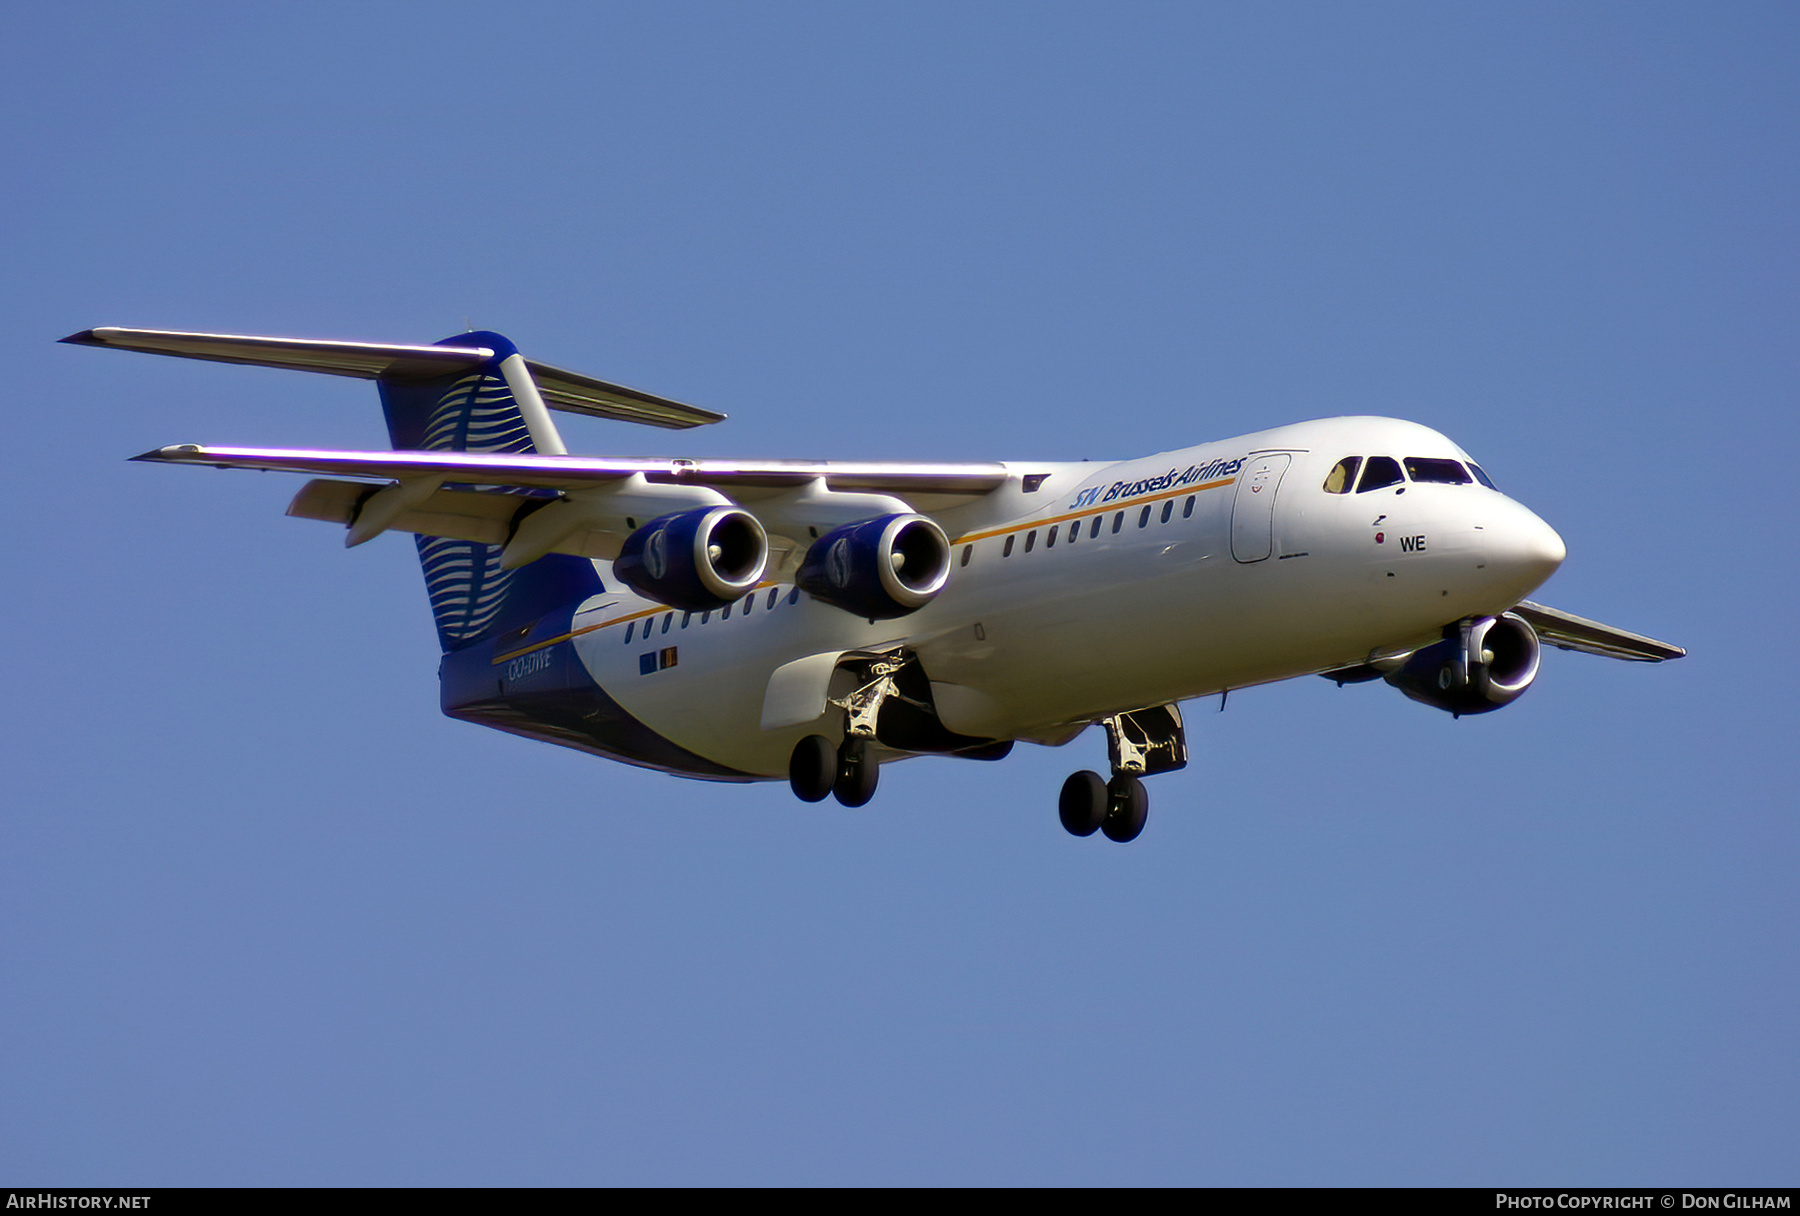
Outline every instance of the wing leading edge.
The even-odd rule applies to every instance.
[[[756,513],[770,535],[771,547],[793,559],[806,547],[802,541],[840,524],[892,511],[936,512],[962,506],[998,489],[1017,476],[999,463],[934,464],[597,458],[510,453],[407,451],[376,452],[175,446],[141,454],[136,461],[331,475],[309,481],[289,504],[288,515],[347,525],[346,545],[359,545],[387,529],[503,547],[502,568],[515,568],[550,553],[611,560],[640,521],[681,510],[736,501]]]
[[[822,478],[831,490],[917,495],[979,496],[1002,486],[1009,476],[1006,466],[995,462],[963,463],[843,462],[838,461],[602,458],[501,453],[406,451],[374,452],[177,445],[156,449],[132,458],[141,461],[399,480],[434,476],[461,483],[574,491],[593,489],[640,474],[649,483],[740,489],[780,489],[805,486]]]
[[[1658,662],[1686,656],[1684,648],[1584,618],[1547,606],[1526,601],[1520,603],[1513,611],[1528,622],[1543,642],[1558,648],[1631,661]]]

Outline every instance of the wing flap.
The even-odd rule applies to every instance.
[[[1686,656],[1684,648],[1584,618],[1550,607],[1527,601],[1519,604],[1513,611],[1528,622],[1545,643],[1559,648],[1630,661],[1657,662]]]
[[[494,545],[504,545],[513,531],[515,518],[525,501],[518,496],[460,490],[438,490],[417,507],[398,513],[387,529]],[[290,503],[286,513],[290,516],[351,526],[366,501],[381,487],[364,482],[316,479],[305,484]]]

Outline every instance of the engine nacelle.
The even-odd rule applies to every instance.
[[[702,611],[718,608],[752,591],[762,579],[768,556],[768,539],[759,521],[748,512],[735,506],[713,506],[692,509],[655,518],[628,535],[612,568],[619,579],[646,597],[683,610]]]
[[[1383,678],[1411,699],[1459,715],[1489,712],[1512,702],[1528,688],[1536,676],[1540,661],[1540,644],[1534,629],[1521,617],[1508,612],[1496,618],[1482,618],[1461,622],[1443,641],[1417,651]]]
[[[891,514],[844,525],[819,538],[808,551],[796,578],[798,585],[815,598],[873,621],[907,615],[934,599],[949,579],[952,546],[938,523],[919,514]]]

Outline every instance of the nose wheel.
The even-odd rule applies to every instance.
[[[1101,721],[1107,732],[1112,775],[1110,781],[1089,770],[1072,774],[1064,783],[1059,798],[1059,818],[1066,831],[1083,838],[1100,831],[1109,839],[1122,844],[1137,839],[1146,825],[1150,799],[1141,777],[1179,769],[1186,766],[1187,756],[1184,729],[1178,709],[1172,704],[1116,715]]]
[[[1101,827],[1109,806],[1108,784],[1095,772],[1084,770],[1070,775],[1064,783],[1059,800],[1059,814],[1062,825],[1068,832],[1078,837],[1090,836]]]
[[[1149,797],[1142,781],[1130,775],[1121,774],[1106,782],[1095,772],[1084,770],[1071,775],[1064,783],[1059,800],[1059,817],[1064,828],[1075,836],[1086,837],[1100,831],[1113,841],[1123,843],[1135,839],[1142,831],[1147,820]]]
[[[1141,833],[1147,821],[1149,806],[1149,795],[1142,781],[1135,777],[1120,774],[1107,783],[1108,808],[1100,826],[1104,835],[1113,842],[1126,843],[1136,839]]]

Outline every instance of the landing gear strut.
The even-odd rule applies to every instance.
[[[1101,721],[1107,733],[1111,780],[1104,782],[1096,772],[1080,771],[1066,779],[1059,798],[1059,817],[1066,830],[1077,836],[1089,836],[1099,829],[1111,840],[1122,843],[1136,839],[1148,821],[1149,797],[1140,777],[1178,770],[1187,764],[1185,733],[1179,710],[1172,704],[1111,716]]]

